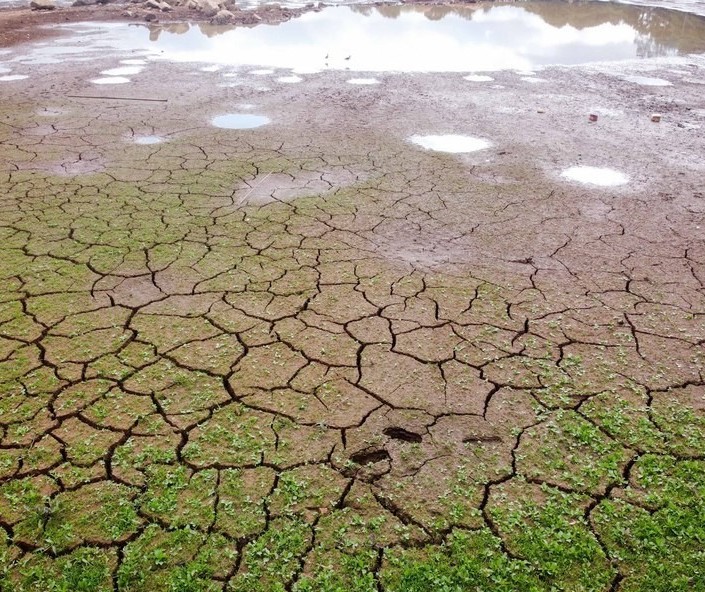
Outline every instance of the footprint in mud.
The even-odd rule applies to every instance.
[[[422,435],[404,429],[400,427],[389,427],[382,431],[387,436],[393,439],[407,442],[416,443],[422,443]]]
[[[367,465],[374,464],[384,461],[391,461],[391,458],[388,452],[384,449],[379,449],[377,450],[365,450],[355,454],[350,457],[351,461],[363,467]]]

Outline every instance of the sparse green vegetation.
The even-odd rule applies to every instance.
[[[700,210],[679,207],[662,226],[669,243],[644,242],[651,229],[629,222],[641,203],[624,194],[611,202],[609,216],[594,225],[584,219],[605,207],[604,198],[558,190],[552,180],[535,181],[527,198],[527,165],[507,162],[499,173],[459,166],[457,157],[424,152],[390,137],[331,129],[316,140],[264,128],[247,137],[208,130],[180,105],[164,117],[174,137],[150,148],[123,143],[125,130],[153,117],[153,112],[108,110],[88,119],[67,109],[44,139],[30,132],[37,118],[22,105],[0,112],[0,589],[15,592],[650,592],[705,591],[705,408],[702,249],[670,227],[688,228]],[[85,153],[95,165],[93,172],[70,173]]]

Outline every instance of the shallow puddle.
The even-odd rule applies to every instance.
[[[13,81],[17,81],[26,79],[29,77],[26,75],[3,75],[5,76],[0,76],[0,81],[6,82]]]
[[[212,124],[216,127],[227,129],[250,129],[259,127],[270,123],[270,119],[266,116],[246,114],[226,114],[212,118]]]
[[[160,24],[138,27],[116,24],[72,26],[76,31],[83,31],[72,46],[35,48],[34,54],[66,57],[110,46],[129,51],[146,51],[152,59],[288,69],[296,73],[329,69],[376,72],[383,71],[455,71],[475,74],[506,69],[525,71],[548,65],[565,65],[678,55],[705,51],[705,18],[663,9],[606,3],[527,0],[520,3],[475,4],[467,6],[411,5],[377,6],[362,5],[329,7],[274,26],[236,27],[210,25]],[[272,70],[252,70],[251,74],[272,74]]]
[[[133,65],[128,65],[126,66],[118,67],[106,70],[99,72],[103,75],[108,76],[127,76],[134,75],[140,73],[144,68],[139,66]]]
[[[607,168],[602,168],[587,166],[575,166],[567,169],[561,173],[561,177],[584,184],[606,187],[623,185],[629,182],[629,177],[622,172]]]
[[[115,76],[110,76],[91,80],[93,84],[103,85],[120,84],[129,83],[130,79],[125,77]]]
[[[491,77],[486,75],[469,75],[464,77],[465,80],[473,82],[490,82],[495,80]]]
[[[379,83],[378,79],[372,78],[355,78],[347,80],[347,83],[351,84],[362,85],[374,85]]]
[[[461,135],[451,135],[432,135],[422,136],[416,135],[409,138],[412,142],[428,150],[452,153],[469,153],[485,149],[490,147],[491,143],[484,139]]]
[[[46,117],[54,117],[59,116],[65,114],[65,111],[58,109],[48,108],[44,108],[37,111],[38,115]]]
[[[622,79],[629,82],[644,86],[672,86],[672,83],[667,80],[658,78],[641,76],[627,76]]]
[[[286,84],[298,83],[302,81],[303,80],[301,77],[294,75],[290,76],[287,76],[278,78],[277,81],[281,83],[288,83]]]
[[[133,138],[134,143],[141,145],[150,145],[157,144],[163,142],[163,138],[155,135],[148,135],[144,136],[137,136]]]

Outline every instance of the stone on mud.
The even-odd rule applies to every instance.
[[[56,7],[53,0],[32,0],[30,3],[30,8],[34,10],[54,10]]]
[[[212,17],[216,16],[221,9],[220,4],[215,0],[195,0],[197,5],[197,9],[201,12],[207,17]]]
[[[228,10],[223,9],[219,11],[211,21],[212,24],[219,25],[223,25],[227,24],[231,21],[233,17],[233,13]]]

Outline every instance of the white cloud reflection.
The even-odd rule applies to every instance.
[[[575,64],[636,58],[639,54],[639,46],[648,36],[623,20],[594,19],[588,24],[550,24],[540,15],[520,6],[495,6],[481,9],[416,6],[398,7],[332,7],[319,12],[311,12],[282,24],[232,28],[204,24],[196,25],[127,27],[122,24],[84,27],[80,53],[85,54],[87,49],[109,46],[133,52],[142,50],[151,59],[224,65],[291,69],[297,72],[314,72],[327,69],[367,72],[399,71],[404,72],[484,72],[502,70],[531,70],[541,66],[557,64]],[[59,54],[66,58],[79,48],[65,47],[58,48],[36,48],[35,53]],[[665,47],[663,52],[676,54],[678,49]]]

